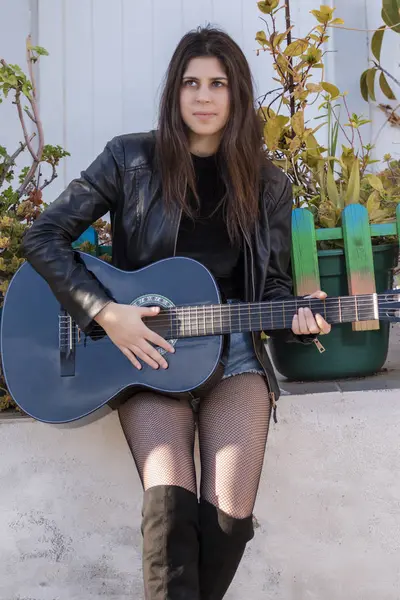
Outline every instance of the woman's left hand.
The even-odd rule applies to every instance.
[[[299,335],[321,334],[321,335],[330,333],[331,327],[320,314],[313,315],[312,311],[308,308],[299,308],[298,314],[294,316],[292,324],[292,330],[294,334]],[[306,297],[309,298],[324,300],[328,295],[324,292],[319,290]]]

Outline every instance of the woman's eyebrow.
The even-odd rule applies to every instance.
[[[184,75],[183,79],[188,79],[192,80],[199,81],[199,77],[198,79],[197,77],[188,75]],[[219,80],[223,79],[227,80],[229,79],[225,76],[219,76],[210,78],[212,80]]]

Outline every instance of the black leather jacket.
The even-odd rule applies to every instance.
[[[160,259],[174,255],[180,219],[180,211],[178,207],[167,215],[164,209],[160,189],[160,175],[153,166],[155,142],[155,132],[118,136],[108,143],[104,150],[78,179],[72,181],[60,197],[51,204],[27,232],[23,242],[23,254],[38,273],[46,279],[56,297],[85,333],[89,333],[94,316],[111,300],[99,283],[76,258],[71,245],[93,222],[109,211],[111,215],[113,242],[113,264],[122,270],[135,270]],[[262,193],[260,197],[260,218],[253,236],[244,245],[244,294],[247,301],[260,301],[287,297],[291,295],[292,282],[288,270],[290,257],[292,196],[290,183],[284,174],[271,163],[267,163],[262,178]],[[258,332],[253,337],[256,354],[264,369],[273,399],[279,398],[279,387],[269,357]],[[291,341],[308,342],[308,338],[300,339],[289,330],[272,333]]]

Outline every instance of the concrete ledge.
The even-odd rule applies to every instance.
[[[247,548],[244,561],[226,600],[263,599],[286,600],[398,600],[400,587],[400,392],[382,391],[283,397],[279,404],[279,423],[271,427],[264,471],[255,512],[258,525],[255,538]],[[83,427],[42,425],[26,418],[0,423],[0,477],[2,482],[0,500],[0,600],[90,600],[106,598],[142,600],[140,515],[141,505],[141,486],[116,416],[116,412]]]

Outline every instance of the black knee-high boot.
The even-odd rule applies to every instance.
[[[221,600],[224,596],[232,581],[243,555],[247,543],[254,535],[252,517],[241,519],[236,519],[228,515],[208,502],[200,500],[200,562],[199,567],[200,589],[200,600]]]
[[[198,571],[199,555],[199,517],[197,496],[186,489],[176,486],[155,486],[144,492],[142,529],[143,539],[143,570],[145,594],[145,600],[200,600]]]

